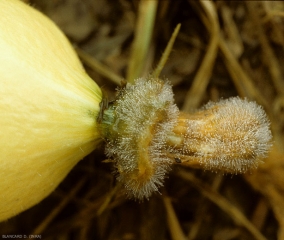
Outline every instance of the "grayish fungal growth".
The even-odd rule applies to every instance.
[[[164,151],[167,147],[166,142],[167,137],[175,125],[178,117],[178,109],[174,103],[172,88],[168,83],[157,79],[137,79],[134,85],[127,84],[126,88],[119,90],[118,94],[118,98],[115,102],[112,112],[113,116],[112,122],[112,126],[109,132],[106,149],[107,156],[115,159],[118,175],[117,179],[125,185],[128,195],[140,199],[147,198],[163,184],[163,180],[169,169],[169,166],[172,160]]]
[[[226,100],[222,100],[216,103],[210,102],[203,107],[195,116],[199,116],[195,119],[191,119],[187,120],[187,127],[184,138],[184,145],[182,153],[186,155],[191,155],[197,158],[199,162],[205,169],[216,170],[221,170],[234,173],[243,173],[258,166],[260,161],[266,156],[270,146],[270,142],[272,137],[269,128],[269,121],[262,107],[252,102],[235,97]]]
[[[255,103],[235,97],[215,103],[211,102],[206,105],[199,111],[193,114],[181,113],[174,103],[172,88],[169,84],[158,79],[137,79],[135,84],[127,84],[125,88],[119,90],[116,101],[104,112],[101,127],[103,136],[107,142],[106,153],[108,157],[114,159],[117,172],[117,179],[125,186],[128,196],[140,199],[147,198],[162,186],[164,178],[172,163],[176,163],[178,158],[179,164],[192,166],[215,171],[222,171],[234,173],[242,173],[248,170],[256,168],[261,161],[266,155],[270,147],[271,135],[269,128],[269,122],[263,109]]]

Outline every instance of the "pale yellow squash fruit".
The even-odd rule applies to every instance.
[[[96,118],[99,112],[99,105],[102,95],[100,89],[93,80],[88,77],[83,68],[71,45],[61,31],[45,16],[31,7],[17,0],[0,0],[0,7],[0,150],[0,221],[7,219],[36,204],[53,191],[77,162],[92,151],[96,146],[100,138],[97,129]]]

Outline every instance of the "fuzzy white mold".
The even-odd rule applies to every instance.
[[[140,78],[133,84],[127,84],[125,88],[119,89],[116,101],[104,112],[101,126],[103,135],[107,142],[106,153],[108,157],[114,159],[117,171],[117,178],[125,187],[129,196],[140,199],[147,198],[162,186],[164,178],[170,167],[171,163],[175,162],[205,169],[235,173],[241,173],[257,167],[262,158],[266,156],[270,146],[271,134],[269,127],[269,122],[262,107],[253,102],[243,100],[238,97],[220,101],[216,103],[210,102],[199,111],[193,114],[180,113],[174,102],[172,89],[169,84],[158,79],[144,79]]]
[[[111,137],[108,137],[106,149],[107,156],[115,159],[116,165],[118,172],[118,180],[124,184],[127,190],[128,195],[140,199],[149,197],[153,191],[158,191],[158,188],[163,185],[163,180],[171,162],[171,158],[166,155],[164,151],[167,147],[166,142],[167,137],[176,123],[178,115],[178,109],[174,103],[172,88],[168,83],[157,79],[138,79],[133,85],[129,84],[118,92],[118,98],[115,102],[113,112],[114,116],[112,129],[110,132]]]

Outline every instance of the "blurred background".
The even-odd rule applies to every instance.
[[[31,0],[26,2],[41,11],[55,22],[67,36],[78,53],[89,75],[96,81],[110,101],[115,98],[115,90],[123,79],[130,81],[140,76],[148,76],[155,68],[177,24],[181,22],[181,28],[178,34],[169,57],[160,75],[161,79],[168,79],[173,85],[177,105],[184,111],[191,111],[198,108],[210,100],[215,101],[233,96],[245,97],[262,105],[270,118],[273,137],[273,146],[268,157],[257,170],[243,175],[231,175],[187,168],[180,166],[173,166],[160,193],[143,202],[128,200],[116,184],[113,165],[105,160],[103,145],[79,163],[53,193],[38,205],[7,221],[0,223],[0,234],[40,234],[42,239],[60,239],[147,240],[212,239],[216,240],[247,239],[284,239],[284,83],[283,74],[284,52],[284,1],[218,1],[162,0],[158,1],[116,0]]]

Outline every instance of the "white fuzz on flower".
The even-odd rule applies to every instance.
[[[258,166],[260,161],[266,156],[271,145],[270,142],[272,137],[269,127],[269,121],[262,107],[252,102],[235,97],[226,100],[222,100],[216,103],[210,102],[204,106],[201,110],[193,114],[184,116],[179,118],[179,123],[174,131],[180,143],[172,148],[172,153],[176,154],[190,164],[197,162],[202,168],[216,171],[220,170],[233,173],[243,173]]]
[[[256,168],[261,161],[266,155],[270,147],[271,133],[269,129],[269,122],[263,109],[255,103],[238,98],[232,98],[214,103],[208,103],[199,111],[193,114],[180,113],[174,103],[172,90],[170,85],[158,79],[138,79],[133,85],[129,84],[124,88],[118,91],[118,97],[110,107],[104,111],[101,127],[102,134],[107,142],[106,151],[107,156],[114,159],[117,170],[118,179],[125,186],[129,196],[140,199],[147,198],[163,184],[163,180],[172,163],[176,162],[185,165],[216,171],[222,171],[234,173],[243,173],[248,170]]]
[[[208,131],[204,137],[204,143],[201,149],[194,154],[200,158],[200,162],[208,169],[222,169],[230,172],[239,173],[243,173],[250,169],[257,168],[261,159],[266,156],[270,147],[269,143],[272,137],[269,128],[270,123],[262,107],[254,102],[250,102],[237,97],[224,100],[222,100],[216,103],[210,102],[203,107],[203,110],[212,112],[213,113],[212,117],[200,124],[199,127],[202,128],[204,123],[205,127]],[[192,132],[191,121],[188,124],[188,131]],[[190,144],[190,139],[187,143]]]
[[[166,143],[167,137],[175,125],[178,117],[178,109],[174,103],[173,94],[171,86],[167,83],[157,79],[152,79],[148,80],[142,79],[137,79],[134,85],[127,84],[126,88],[119,90],[118,97],[113,106],[113,110],[111,113],[113,116],[112,125],[108,130],[106,152],[107,156],[115,159],[118,173],[118,180],[124,184],[130,197],[141,199],[145,197],[147,198],[163,184],[163,180],[172,160],[164,151],[167,148]]]

